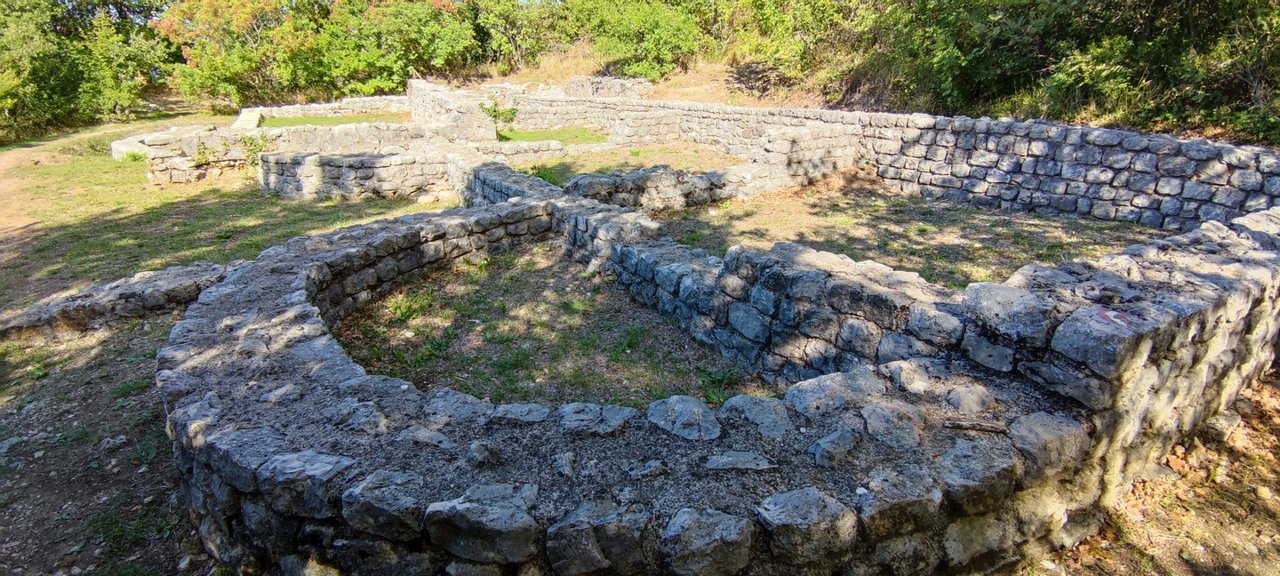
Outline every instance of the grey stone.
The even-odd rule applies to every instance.
[[[1088,306],[1076,310],[1057,328],[1052,343],[1052,349],[1070,358],[1083,363],[1103,378],[1113,378],[1129,364],[1146,358],[1141,346],[1147,334],[1172,321],[1172,314],[1149,308],[1142,310],[1124,310],[1102,306]]]
[[[720,437],[721,427],[713,412],[700,400],[687,396],[678,395],[651,403],[648,408],[647,416],[649,421],[666,431],[688,440],[712,440]]]
[[[981,365],[991,369],[1003,372],[1013,371],[1015,354],[1014,350],[1008,347],[999,345],[980,335],[975,330],[969,330],[965,335],[962,346],[971,359]]]
[[[954,566],[962,566],[985,553],[1009,547],[1014,542],[1015,530],[997,515],[986,515],[961,518],[947,527],[943,541],[943,545],[950,563]]]
[[[742,417],[755,426],[759,433],[769,438],[778,439],[793,430],[793,425],[787,411],[785,403],[778,399],[753,396],[742,394],[731,398],[722,405],[718,412],[722,418]]]
[[[442,425],[452,423],[474,422],[487,420],[495,411],[494,405],[469,395],[446,388],[442,388],[432,394],[424,407],[424,412],[429,420]]]
[[[634,480],[646,478],[651,478],[664,475],[669,471],[662,460],[650,460],[645,462],[633,463],[626,467],[626,471],[629,477]]]
[[[349,457],[321,454],[309,450],[301,452],[276,455],[267,460],[257,471],[257,478],[260,489],[270,500],[271,508],[283,513],[321,519],[333,517],[336,511],[332,502],[338,495],[331,493],[333,482],[340,473],[356,462]]]
[[[732,576],[746,567],[750,560],[751,543],[754,531],[753,525],[749,520],[710,509],[701,510],[683,508],[669,521],[660,536],[660,548],[669,570],[680,576]]]
[[[705,464],[705,468],[712,470],[763,470],[772,469],[777,467],[764,456],[755,452],[733,451],[727,451],[723,453],[711,456]]]
[[[947,400],[950,405],[962,414],[971,415],[980,413],[992,409],[996,404],[995,399],[986,387],[979,385],[966,385],[953,388],[947,395]]]
[[[538,404],[505,404],[497,407],[494,417],[495,420],[516,424],[531,424],[543,422],[549,416],[550,410],[548,407]]]
[[[1112,401],[1112,386],[1080,370],[1048,363],[1034,362],[1025,362],[1019,365],[1020,371],[1045,388],[1074,399],[1091,408],[1098,410],[1109,408]]]
[[[972,440],[961,438],[943,456],[938,463],[945,498],[968,514],[978,514],[992,509],[1011,494],[1021,474],[1021,464],[1011,446],[1005,441],[981,438]]]
[[[1009,437],[1013,444],[1029,461],[1028,465],[1029,471],[1034,477],[1051,476],[1076,469],[1082,461],[1091,444],[1089,434],[1080,423],[1069,417],[1042,412],[1038,412],[1016,418],[1009,426]]]
[[[950,376],[945,361],[937,359],[922,359],[919,358],[886,363],[879,366],[878,370],[892,380],[902,390],[916,394],[940,393],[940,379]]]
[[[862,525],[871,540],[878,541],[900,534],[905,534],[926,530],[938,520],[943,497],[941,491],[925,470],[908,468],[897,470],[877,469],[868,474],[865,493],[858,507]]]
[[[301,398],[302,394],[301,388],[294,384],[290,383],[280,387],[270,392],[264,393],[258,400],[272,404],[287,404],[296,401]]]
[[[476,466],[491,465],[501,463],[500,453],[497,449],[496,445],[490,442],[481,440],[471,442],[468,448],[467,456],[470,462]]]
[[[802,565],[816,564],[842,555],[850,551],[857,541],[858,533],[858,519],[856,514],[841,502],[811,486],[802,489],[774,494],[764,500],[755,511],[767,534],[770,548],[774,556],[787,563]]]
[[[1024,289],[999,284],[973,283],[964,290],[963,301],[966,311],[974,319],[993,332],[1016,342],[1022,342],[1038,347],[1046,344],[1049,327],[1049,313],[1052,309],[1052,303]]]
[[[876,354],[876,362],[883,363],[913,358],[934,356],[939,354],[939,350],[934,346],[905,334],[893,332],[882,335]]]
[[[798,413],[812,420],[827,414],[842,411],[848,406],[858,403],[870,397],[882,395],[886,392],[886,384],[865,366],[852,371],[830,374],[795,384],[788,388],[784,396],[785,401]]]
[[[615,433],[624,426],[626,422],[637,415],[638,411],[632,408],[615,406],[583,403],[572,403],[563,405],[558,412],[561,418],[561,427],[568,432],[598,435],[607,435]]]
[[[259,467],[273,455],[284,450],[286,444],[283,436],[271,428],[256,428],[246,429],[228,428],[213,431],[206,436],[205,445],[209,465],[230,485],[243,492],[256,492],[258,488],[256,474]]]
[[[537,486],[488,485],[471,488],[458,499],[430,504],[426,510],[425,523],[431,542],[462,558],[482,563],[517,564],[530,559],[539,552],[542,533],[536,521],[527,513],[537,493]]]
[[[865,359],[874,359],[879,346],[882,330],[874,323],[858,318],[849,318],[842,323],[837,336],[836,345],[842,350],[854,352]]]
[[[621,507],[609,501],[590,501],[582,504],[547,530],[547,555],[553,570],[558,574],[569,576],[600,573],[619,574],[644,574],[650,565],[645,555],[645,535],[649,525],[650,515],[637,505]]]
[[[1210,437],[1220,442],[1226,442],[1242,422],[1242,417],[1236,411],[1228,409],[1208,419],[1202,424],[1202,428],[1207,432]]]
[[[429,430],[417,424],[406,429],[396,436],[396,440],[432,445],[445,450],[453,450],[458,445],[440,432]]]
[[[834,467],[848,460],[854,448],[855,436],[850,429],[843,427],[821,438],[820,438],[811,445],[808,450],[814,457],[815,465],[829,468]]]
[[[862,408],[860,413],[865,421],[868,436],[879,440],[895,448],[904,449],[920,446],[921,432],[924,423],[920,410],[913,405],[893,400],[880,400]]]
[[[446,565],[444,573],[448,576],[502,576],[502,569],[498,566],[455,561]],[[313,576],[310,574],[304,573],[300,576]]]
[[[417,496],[423,492],[424,484],[422,477],[414,473],[386,470],[378,470],[353,487],[345,491],[342,496],[342,516],[353,528],[393,540],[408,541],[421,537],[423,507]]]
[[[758,312],[750,306],[740,303],[734,303],[729,306],[728,313],[729,324],[743,336],[752,341],[762,343],[767,340],[769,333],[769,321]]]
[[[964,330],[964,326],[958,318],[930,304],[917,303],[911,305],[908,309],[907,328],[912,334],[921,339],[943,347],[951,346],[959,342]]]

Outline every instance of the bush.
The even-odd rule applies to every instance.
[[[596,44],[610,61],[610,71],[625,76],[658,80],[678,68],[686,68],[704,45],[705,37],[692,16],[678,9],[648,0],[625,0],[617,2],[598,0],[579,0],[565,3],[576,22],[590,32]]]

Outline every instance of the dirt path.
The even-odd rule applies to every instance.
[[[42,160],[48,155],[24,149],[16,149],[0,152],[0,243],[4,242],[7,236],[20,233],[25,228],[38,223],[28,215],[26,200],[21,193],[22,180],[12,174],[14,168]]]

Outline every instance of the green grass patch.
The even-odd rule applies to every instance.
[[[298,235],[313,234],[377,219],[447,207],[443,204],[423,204],[408,200],[384,200],[364,202],[300,202],[283,200],[261,193],[248,183],[229,180],[185,186],[154,187],[146,182],[144,164],[112,161],[99,144],[110,139],[91,137],[53,145],[68,150],[44,162],[12,169],[19,191],[13,196],[40,225],[32,227],[11,258],[0,264],[0,308],[38,300],[58,289],[75,288],[136,273],[201,260],[220,262],[252,257],[265,248]]]
[[[568,127],[552,130],[518,130],[512,129],[498,130],[498,140],[503,141],[519,142],[540,141],[558,141],[566,146],[570,145],[604,143],[607,139],[607,134],[594,129],[583,127]]]
[[[151,385],[151,381],[146,378],[139,378],[124,382],[114,387],[111,391],[111,398],[118,400],[133,396],[145,390]]]
[[[656,312],[635,306],[625,291],[598,277],[582,277],[578,266],[560,260],[558,247],[539,245],[517,255],[497,255],[478,265],[460,265],[427,278],[421,285],[405,287],[348,318],[335,334],[347,350],[372,373],[390,374],[414,382],[424,389],[447,386],[498,402],[531,401],[561,402],[576,401],[605,402],[642,406],[656,394],[701,395],[716,403],[752,385],[741,377],[713,379],[713,386],[682,366],[704,366],[709,374],[740,374],[714,350],[699,345]],[[410,320],[403,321],[406,298],[425,293],[434,295]]]
[[[370,113],[356,115],[334,116],[313,116],[284,118],[270,117],[263,118],[261,127],[321,126],[327,126],[348,124],[381,122],[390,123],[404,123],[410,121],[410,113]]]

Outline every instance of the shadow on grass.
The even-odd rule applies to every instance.
[[[138,272],[205,260],[219,263],[255,256],[259,251],[292,237],[325,231],[370,220],[441,207],[416,203],[411,200],[384,200],[343,203],[332,202],[310,203],[281,200],[248,186],[232,184],[199,190],[143,209],[122,205],[65,222],[29,226],[0,238],[0,307],[31,304],[66,288],[121,278]]]

